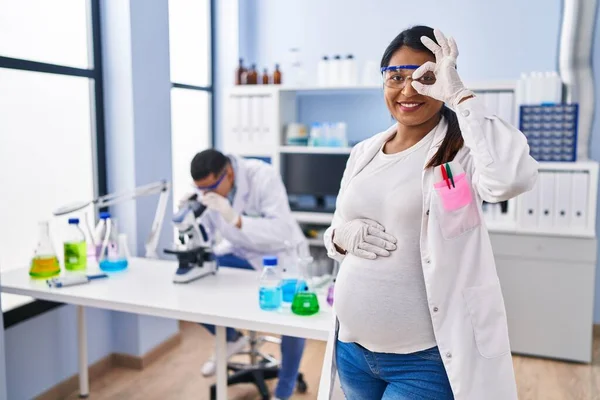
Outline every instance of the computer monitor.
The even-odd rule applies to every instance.
[[[347,154],[325,154],[285,153],[281,155],[281,170],[283,181],[289,196],[315,196],[317,203],[315,211],[325,211],[325,196],[337,196],[340,187],[340,183],[344,172],[349,155]]]

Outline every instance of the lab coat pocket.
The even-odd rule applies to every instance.
[[[470,183],[465,173],[463,173],[454,178],[454,186],[448,187],[445,181],[439,182],[434,184],[435,191],[437,196],[437,217],[443,237],[446,239],[450,239],[460,235],[480,225],[480,216],[476,205],[474,201]]]
[[[510,347],[506,314],[501,289],[499,283],[485,285],[474,287],[470,287],[463,290],[463,296],[470,316],[476,343],[479,353],[484,357],[489,359],[505,355],[510,352]]]

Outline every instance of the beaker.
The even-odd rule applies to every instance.
[[[31,263],[29,273],[31,277],[43,279],[60,274],[60,267],[56,252],[50,238],[49,227],[48,221],[44,221],[39,223],[38,243],[33,257]]]
[[[100,259],[99,266],[101,270],[109,272],[121,271],[127,268],[128,264],[126,250],[123,245],[120,245],[116,219],[112,218],[105,218],[106,226],[106,230],[105,235],[102,241],[102,245],[100,253]]]
[[[295,245],[288,241],[284,242],[286,249],[285,254],[281,256],[282,262],[282,278],[281,283],[283,303],[291,304],[300,284],[304,287],[304,282],[298,266],[302,257],[306,256],[306,252],[304,248],[306,245],[305,240]]]
[[[294,296],[291,309],[294,314],[305,316],[309,316],[318,313],[319,309],[319,302],[316,293],[311,289],[310,279],[312,272],[312,257],[308,256],[301,256],[298,260],[298,266],[304,279],[298,281],[296,292]]]

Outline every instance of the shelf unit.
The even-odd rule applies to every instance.
[[[292,214],[296,219],[300,223],[310,224],[325,225],[330,225],[333,219],[333,213],[325,213],[309,212],[293,211]]]
[[[310,246],[320,247],[324,247],[324,244],[323,239],[311,238],[307,238],[307,242],[309,245]]]
[[[226,94],[227,98],[224,122],[224,151],[248,157],[268,158],[276,169],[281,168],[281,154],[350,154],[351,148],[295,146],[284,145],[284,130],[287,123],[296,122],[297,112],[297,95],[318,93],[327,94],[346,93],[350,95],[357,91],[383,90],[380,85],[366,86],[362,85],[333,87],[309,86],[298,87],[282,85],[248,85],[232,87]],[[595,225],[598,172],[598,166],[596,162],[587,161],[571,163],[559,163],[551,162],[539,163],[541,172],[586,173],[589,177],[590,189],[587,194],[586,223],[573,228],[567,226],[538,228],[522,224],[519,212],[524,207],[522,196],[509,201],[509,214],[503,216],[501,221],[486,221],[490,232],[517,234],[595,238]],[[472,82],[466,86],[477,92],[513,92],[516,85],[516,81],[485,81],[483,82]],[[294,213],[300,223],[329,224],[332,218],[332,214],[301,212]]]
[[[290,146],[286,145],[284,146],[280,146],[279,151],[280,153],[284,153],[291,154],[291,153],[298,154],[350,154],[352,147],[330,147],[296,146]]]

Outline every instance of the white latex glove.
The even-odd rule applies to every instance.
[[[185,202],[189,201],[194,195],[198,195],[197,194],[196,192],[188,192],[178,201],[177,206],[178,209],[182,209],[181,208]]]
[[[209,209],[214,210],[221,214],[221,215],[227,223],[233,225],[237,223],[239,218],[239,214],[233,209],[228,199],[214,192],[209,192],[204,194],[200,200],[201,203],[205,205]]]
[[[435,54],[436,62],[427,62],[414,71],[412,75],[413,80],[411,84],[418,93],[444,102],[449,107],[454,109],[463,98],[475,95],[470,90],[466,89],[460,78],[456,69],[456,60],[458,56],[458,49],[455,40],[451,37],[447,39],[440,30],[435,29],[434,34],[439,45],[429,38],[425,36],[421,37],[422,43]],[[433,85],[425,85],[416,81],[424,75],[427,71],[432,71],[437,79]]]
[[[223,239],[213,246],[213,253],[217,256],[221,256],[232,253],[233,251],[233,247],[232,243],[225,239]]]
[[[391,251],[396,249],[396,238],[384,232],[384,227],[374,221],[367,219],[356,219],[345,223],[335,229],[333,236],[333,242],[339,247],[356,256],[367,259],[374,259],[378,256],[389,256]]]

